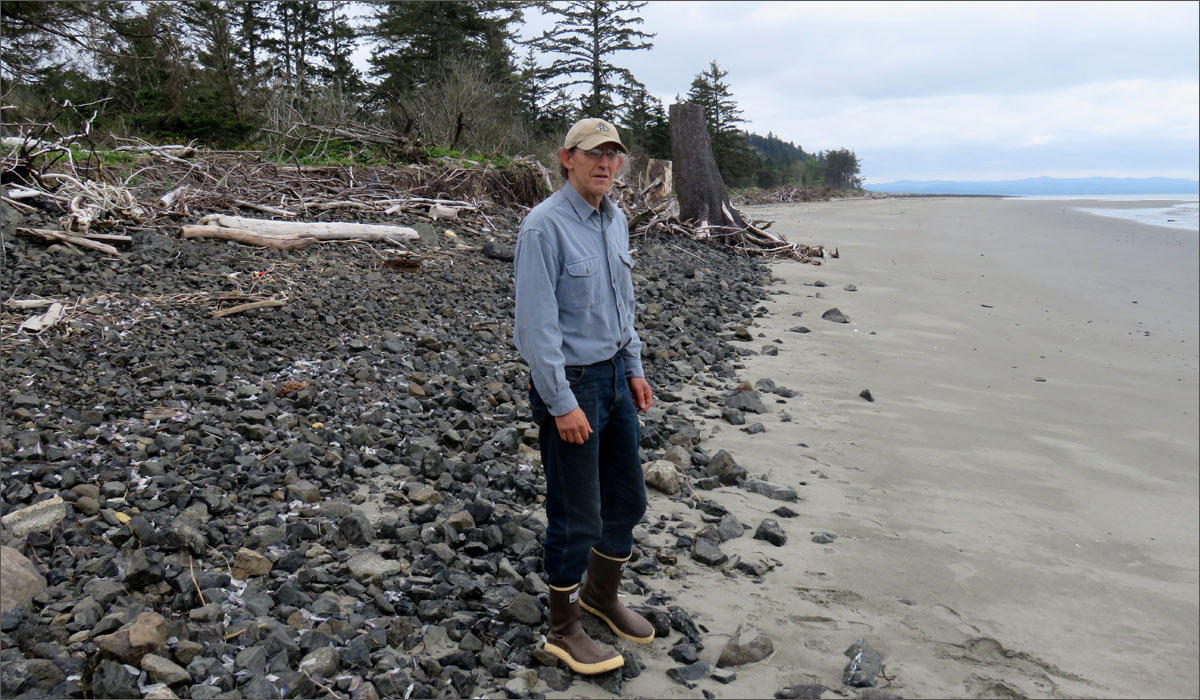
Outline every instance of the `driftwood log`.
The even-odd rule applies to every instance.
[[[228,240],[246,244],[282,250],[297,250],[305,248],[314,243],[316,239],[257,232],[242,229],[217,226],[197,225],[186,225],[181,228],[184,239],[205,238]]]
[[[201,218],[198,225],[186,225],[182,227],[183,238],[209,238],[229,240],[247,244],[284,250],[295,250],[304,248],[318,240],[327,241],[341,240],[397,242],[420,238],[415,229],[402,226],[340,222],[301,222],[268,220],[222,215],[209,215]]]
[[[215,214],[202,217],[198,223],[202,225],[211,225],[243,229],[257,232],[323,240],[390,240],[411,240],[419,238],[417,231],[409,227],[390,225],[343,222],[300,222],[268,220]]]
[[[697,222],[703,225],[730,226],[743,229],[747,223],[733,209],[729,202],[727,189],[718,169],[711,147],[703,107],[697,104],[677,103],[669,107],[669,124],[675,189],[679,202],[680,220]]]

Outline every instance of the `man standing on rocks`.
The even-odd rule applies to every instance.
[[[641,366],[641,341],[634,327],[633,267],[626,216],[607,196],[627,152],[614,126],[603,119],[586,118],[573,125],[558,154],[566,184],[531,211],[521,225],[515,255],[516,312],[514,342],[531,369],[530,403],[541,432],[539,438],[547,488],[544,568],[550,588],[550,630],[544,647],[581,675],[601,673],[623,666],[623,656],[591,639],[580,625],[580,606],[601,618],[619,637],[647,644],[654,639],[654,629],[644,618],[622,606],[617,594],[623,565],[632,556],[633,528],[642,518],[646,507],[645,483],[639,456],[639,412],[651,407],[654,398]]]

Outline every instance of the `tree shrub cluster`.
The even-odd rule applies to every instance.
[[[336,128],[357,124],[393,130],[433,148],[483,156],[530,151],[549,161],[564,130],[579,116],[601,116],[617,123],[633,153],[645,157],[669,158],[667,109],[622,63],[622,55],[652,49],[654,35],[640,29],[642,2],[631,0],[577,0],[546,2],[495,0],[342,2],[310,0],[149,0],[135,4],[118,0],[4,1],[0,9],[5,48],[0,54],[0,80],[6,124],[76,119],[56,126],[68,132],[82,128],[78,115],[94,113],[93,134],[196,142],[216,148],[273,148],[295,136],[296,124]],[[685,100],[704,105],[714,150],[722,175],[729,187],[770,186],[786,183],[850,188],[857,185],[858,160],[850,150],[810,154],[770,133],[764,137],[747,131],[724,70],[714,61],[693,80]],[[526,10],[535,4],[555,22],[551,28],[523,43],[516,38]],[[366,50],[370,56],[360,70],[353,57]],[[323,150],[346,151],[334,143]],[[66,102],[85,109],[61,109]]]

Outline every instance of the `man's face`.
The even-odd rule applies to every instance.
[[[612,188],[615,177],[623,161],[623,154],[614,144],[608,143],[587,151],[579,149],[568,150],[563,149],[559,152],[561,164],[568,170],[568,180],[589,203],[597,207],[605,194]]]

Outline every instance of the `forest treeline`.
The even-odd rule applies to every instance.
[[[531,152],[549,164],[565,129],[579,116],[600,116],[617,123],[633,154],[657,158],[671,157],[666,107],[621,63],[626,52],[652,50],[654,35],[643,30],[639,10],[647,3],[628,0],[399,2],[346,2],[283,0],[85,1],[30,2],[5,0],[0,6],[4,47],[0,54],[0,84],[6,133],[30,124],[53,124],[62,131],[90,128],[93,136],[136,137],[158,142],[186,140],[217,148],[285,149],[292,158],[344,159],[350,162],[398,158],[379,146],[337,139],[336,134],[376,128],[420,143],[427,156],[461,152],[483,158]],[[729,187],[792,185],[849,189],[860,186],[858,158],[848,149],[811,153],[773,134],[761,135],[748,131],[725,72],[714,59],[675,99],[703,105],[718,166]],[[554,23],[540,35],[523,41],[517,36],[529,9],[536,7]]]

